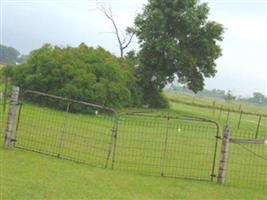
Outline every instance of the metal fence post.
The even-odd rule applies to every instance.
[[[216,105],[215,99],[212,104],[213,112],[213,117],[215,114],[215,103]]]
[[[225,176],[227,161],[228,154],[228,150],[230,138],[230,128],[228,124],[227,123],[224,127],[224,129],[222,141],[221,154],[221,158],[219,167],[219,171],[217,179],[217,181],[219,184],[223,184],[225,181]]]
[[[256,132],[255,137],[256,140],[258,138],[259,128],[260,130],[261,118],[262,117],[260,114],[258,121]]]
[[[5,148],[9,148],[11,147],[13,142],[14,142],[14,133],[13,129],[15,125],[16,119],[16,108],[18,103],[19,93],[19,87],[15,87],[15,85],[12,89],[12,93],[11,95],[9,109],[7,121],[5,133],[4,146]]]
[[[219,119],[220,121],[221,117],[223,106],[221,106],[220,109],[219,115]]]
[[[230,109],[228,108],[227,118],[226,122],[228,125],[230,114]]]
[[[242,117],[243,111],[241,111],[240,114],[239,118],[238,127],[237,127],[239,130],[240,126]]]

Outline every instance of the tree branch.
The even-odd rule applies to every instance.
[[[127,37],[125,36],[121,33],[122,37],[122,39],[119,33],[119,30],[114,19],[111,8],[109,7],[107,12],[107,10],[104,6],[100,6],[100,11],[104,13],[104,14],[111,22],[115,31],[114,33],[116,36],[118,43],[119,43],[120,53],[121,59],[124,55],[124,50],[129,46],[132,41],[133,35],[134,37],[134,32],[131,33],[130,37],[127,42]]]

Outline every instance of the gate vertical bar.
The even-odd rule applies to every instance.
[[[226,166],[227,164],[228,152],[230,137],[230,128],[228,124],[226,124],[224,128],[223,136],[222,141],[221,154],[221,158],[219,167],[219,171],[217,179],[217,181],[219,184],[223,184],[225,181]]]
[[[215,140],[214,153],[212,167],[211,178],[211,180],[212,182],[215,176],[216,178],[215,169],[217,156],[218,142],[219,137],[220,139],[219,134],[219,125],[216,123],[215,122],[216,128],[216,133]]]
[[[15,142],[17,137],[19,127],[20,121],[21,116],[22,108],[23,103],[21,101],[19,104],[18,102],[19,108],[17,120],[15,131],[15,137],[14,135]],[[14,142],[14,146],[15,148],[15,144]]]
[[[166,132],[165,136],[164,145],[163,154],[160,165],[161,169],[160,174],[162,176],[164,176],[164,164],[166,159],[167,153],[168,138],[169,130],[169,124],[170,118],[168,115],[167,120]]]
[[[69,112],[70,104],[72,103],[68,102],[66,110],[64,114],[64,120],[63,125],[60,136],[58,146],[57,157],[60,158],[61,154],[61,150],[63,143],[65,133],[66,129],[65,131],[67,124],[67,116]]]
[[[14,129],[13,131],[16,121],[16,108],[18,103],[19,93],[19,87],[14,86],[12,89],[12,91],[9,108],[8,116],[5,133],[4,146],[5,148],[9,148],[11,147],[13,142],[14,142]]]
[[[111,137],[110,141],[110,145],[106,161],[105,168],[109,167],[108,166],[108,164],[112,150],[113,150],[112,161],[112,169],[114,169],[115,161],[116,152],[117,136],[118,129],[119,117],[118,113],[114,111],[115,115],[115,120],[113,124]]]

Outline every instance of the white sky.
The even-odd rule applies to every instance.
[[[84,42],[88,45],[93,46],[99,45],[119,56],[118,44],[113,34],[107,33],[112,31],[112,27],[110,23],[97,8],[95,0],[34,0],[0,0],[1,27],[0,36],[1,43],[15,47],[22,53],[28,53],[35,48],[39,48],[42,44],[47,42],[52,44],[77,46],[79,43]],[[231,90],[236,94],[246,96],[250,95],[256,91],[263,93],[267,96],[267,0],[220,0],[206,1],[202,0],[202,2],[209,2],[210,8],[210,19],[215,20],[223,24],[226,29],[222,46],[224,55],[217,60],[217,66],[218,72],[215,78],[206,80],[206,88],[211,89],[216,88],[218,89]],[[111,5],[116,21],[120,28],[124,30],[126,26],[132,25],[135,15],[141,11],[142,7],[146,0],[99,0],[97,1]],[[129,50],[139,47],[135,39]]]

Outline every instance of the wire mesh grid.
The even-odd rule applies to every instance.
[[[122,117],[119,124],[116,144],[114,166],[115,169],[134,171],[145,174],[154,175],[159,175],[169,177],[179,177],[203,180],[212,180],[215,174],[214,174],[216,154],[216,149],[217,142],[216,138],[217,134],[217,127],[215,124],[208,122],[189,120],[181,120],[170,117],[160,117],[128,115]]]
[[[237,130],[233,130],[231,134],[231,138],[229,146],[226,176],[226,183],[242,187],[251,187],[261,189],[267,189],[267,137],[263,134],[259,134],[257,138],[255,138],[255,133],[249,135],[249,131],[245,129],[241,129]],[[261,123],[263,128],[267,124]]]
[[[0,91],[0,140],[1,144],[3,143],[4,139],[4,134],[6,126],[7,115],[8,111],[8,106],[9,102],[8,98],[10,91],[8,87],[8,89],[3,87],[3,89],[1,86]]]
[[[59,157],[59,158],[68,159],[89,164],[93,166],[102,167],[106,167],[107,164],[110,157],[114,122],[116,121],[116,116],[111,110],[103,109],[95,106],[60,98],[58,99],[51,97],[52,96],[41,95],[42,102],[52,102],[59,109],[53,109],[41,103],[37,106],[26,101],[19,112],[18,123],[16,134],[16,147],[35,151]],[[35,98],[39,98],[40,94],[29,93],[26,97]]]
[[[218,142],[218,127],[216,123],[206,120],[188,119],[170,116],[158,116],[139,114],[133,114],[121,115],[120,120],[114,110],[100,106],[39,93],[32,92],[27,94],[23,104],[18,105],[16,127],[16,147],[51,155],[99,167],[110,167],[114,169],[131,171],[143,174],[170,177],[178,177],[202,180],[213,180],[217,173],[220,155],[217,151],[220,147],[221,141]],[[267,180],[267,166],[266,122],[264,117],[257,127],[260,133],[257,138],[246,126],[241,126],[237,129],[232,129],[231,139],[255,139],[264,143],[238,142],[231,142],[228,154],[226,177],[226,183],[231,185],[248,186],[265,189]],[[1,111],[0,125],[1,135],[5,130],[7,112]],[[30,100],[34,100],[39,104],[33,104]]]

